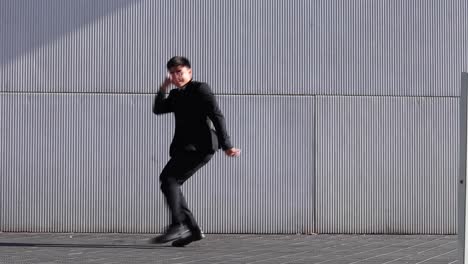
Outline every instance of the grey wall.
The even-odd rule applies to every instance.
[[[459,112],[459,141],[459,169],[457,178],[458,182],[457,199],[458,197],[457,208],[458,215],[457,219],[458,221],[457,225],[458,229],[458,259],[463,262],[465,261],[466,239],[466,187],[467,157],[467,123],[468,117],[467,113],[468,103],[468,72],[463,72],[461,79],[461,92],[459,102],[460,111]]]
[[[1,0],[2,34],[1,58],[4,74],[1,84],[1,91],[82,92],[153,92],[164,73],[164,63],[172,54],[185,54],[193,60],[196,76],[211,83],[219,93],[246,94],[406,95],[421,96],[459,96],[459,72],[467,66],[467,33],[464,15],[468,9],[466,1],[418,0],[377,1],[373,0],[342,1],[338,0],[298,1],[275,0],[247,1],[220,1],[214,0],[194,1],[106,0],[97,2],[89,0],[36,0],[15,1]]]
[[[317,171],[317,229],[323,232],[342,233],[456,233],[457,198],[456,185],[458,162],[458,139],[455,135],[458,128],[458,98],[416,97],[317,97],[317,109],[316,136],[317,140],[316,157]]]
[[[161,232],[168,218],[158,186],[158,175],[167,160],[173,124],[172,116],[156,117],[150,112],[154,94],[165,73],[165,61],[175,54],[186,55],[192,60],[195,78],[210,83],[226,116],[233,142],[244,150],[240,159],[228,159],[220,153],[184,187],[189,202],[206,232],[229,233],[456,233],[456,174],[458,146],[458,104],[460,72],[468,70],[468,28],[463,16],[468,12],[468,2],[463,0],[445,1],[380,1],[366,0],[344,1],[234,1],[66,0],[16,1],[0,0],[0,215],[0,231],[105,232]]]
[[[168,158],[169,143],[173,132],[171,116],[156,119],[151,110],[153,96],[147,95],[51,94],[20,95],[11,93],[2,95],[1,102],[3,118],[1,144],[3,157],[0,161],[2,177],[0,188],[2,231],[150,232],[161,232],[168,218],[163,197],[159,191],[158,176]],[[229,125],[232,136],[243,151],[243,158],[229,160],[220,154],[188,183],[185,189],[188,200],[207,232],[289,233],[313,231],[314,180],[313,151],[313,124],[314,102],[313,97],[295,97],[219,96],[219,103],[224,106],[227,120],[242,121],[242,126]],[[302,148],[296,148],[300,141]]]

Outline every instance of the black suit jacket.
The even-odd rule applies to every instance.
[[[208,84],[200,82],[190,81],[185,87],[171,90],[168,97],[164,92],[159,91],[155,99],[153,107],[153,111],[156,115],[173,112],[175,117],[175,132],[170,149],[170,155],[173,156],[178,152],[189,151],[197,151],[207,153],[215,153],[220,147],[224,150],[232,148],[229,135],[226,130],[224,117]]]

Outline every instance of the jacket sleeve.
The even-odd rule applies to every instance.
[[[203,83],[200,87],[200,94],[203,106],[209,118],[212,122],[216,130],[217,137],[220,145],[223,150],[231,149],[233,147],[231,143],[230,138],[226,129],[225,120],[224,116],[221,111],[219,107],[215,97],[210,88],[207,84]]]
[[[166,113],[173,112],[172,101],[172,95],[171,97],[172,90],[168,97],[167,98],[166,93],[160,91],[159,90],[155,98],[153,106],[153,113],[158,115]]]

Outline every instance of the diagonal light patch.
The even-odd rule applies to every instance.
[[[0,81],[2,85],[2,91],[32,92],[107,92],[116,88],[116,84],[123,85],[128,85],[127,81],[131,79],[141,80],[137,78],[124,77],[136,70],[137,65],[146,65],[145,56],[135,56],[143,53],[145,39],[141,37],[146,33],[137,26],[147,20],[146,13],[141,10],[145,8],[140,1],[126,1],[128,4],[90,23],[85,23],[69,32],[65,32],[53,40],[19,54],[10,60],[6,60],[2,65],[2,75]],[[63,18],[55,23],[66,23],[67,19]],[[97,6],[88,4],[87,8],[97,8]]]

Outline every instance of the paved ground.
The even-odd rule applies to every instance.
[[[169,245],[151,245],[146,242],[154,235],[140,234],[43,234],[21,233],[0,233],[0,263],[126,263],[259,263],[277,264],[288,263],[324,263],[331,264],[354,263],[396,264],[401,263],[445,263],[457,263],[457,236],[426,236],[370,235],[218,235],[208,235],[206,239],[192,244],[184,248],[174,248]]]

